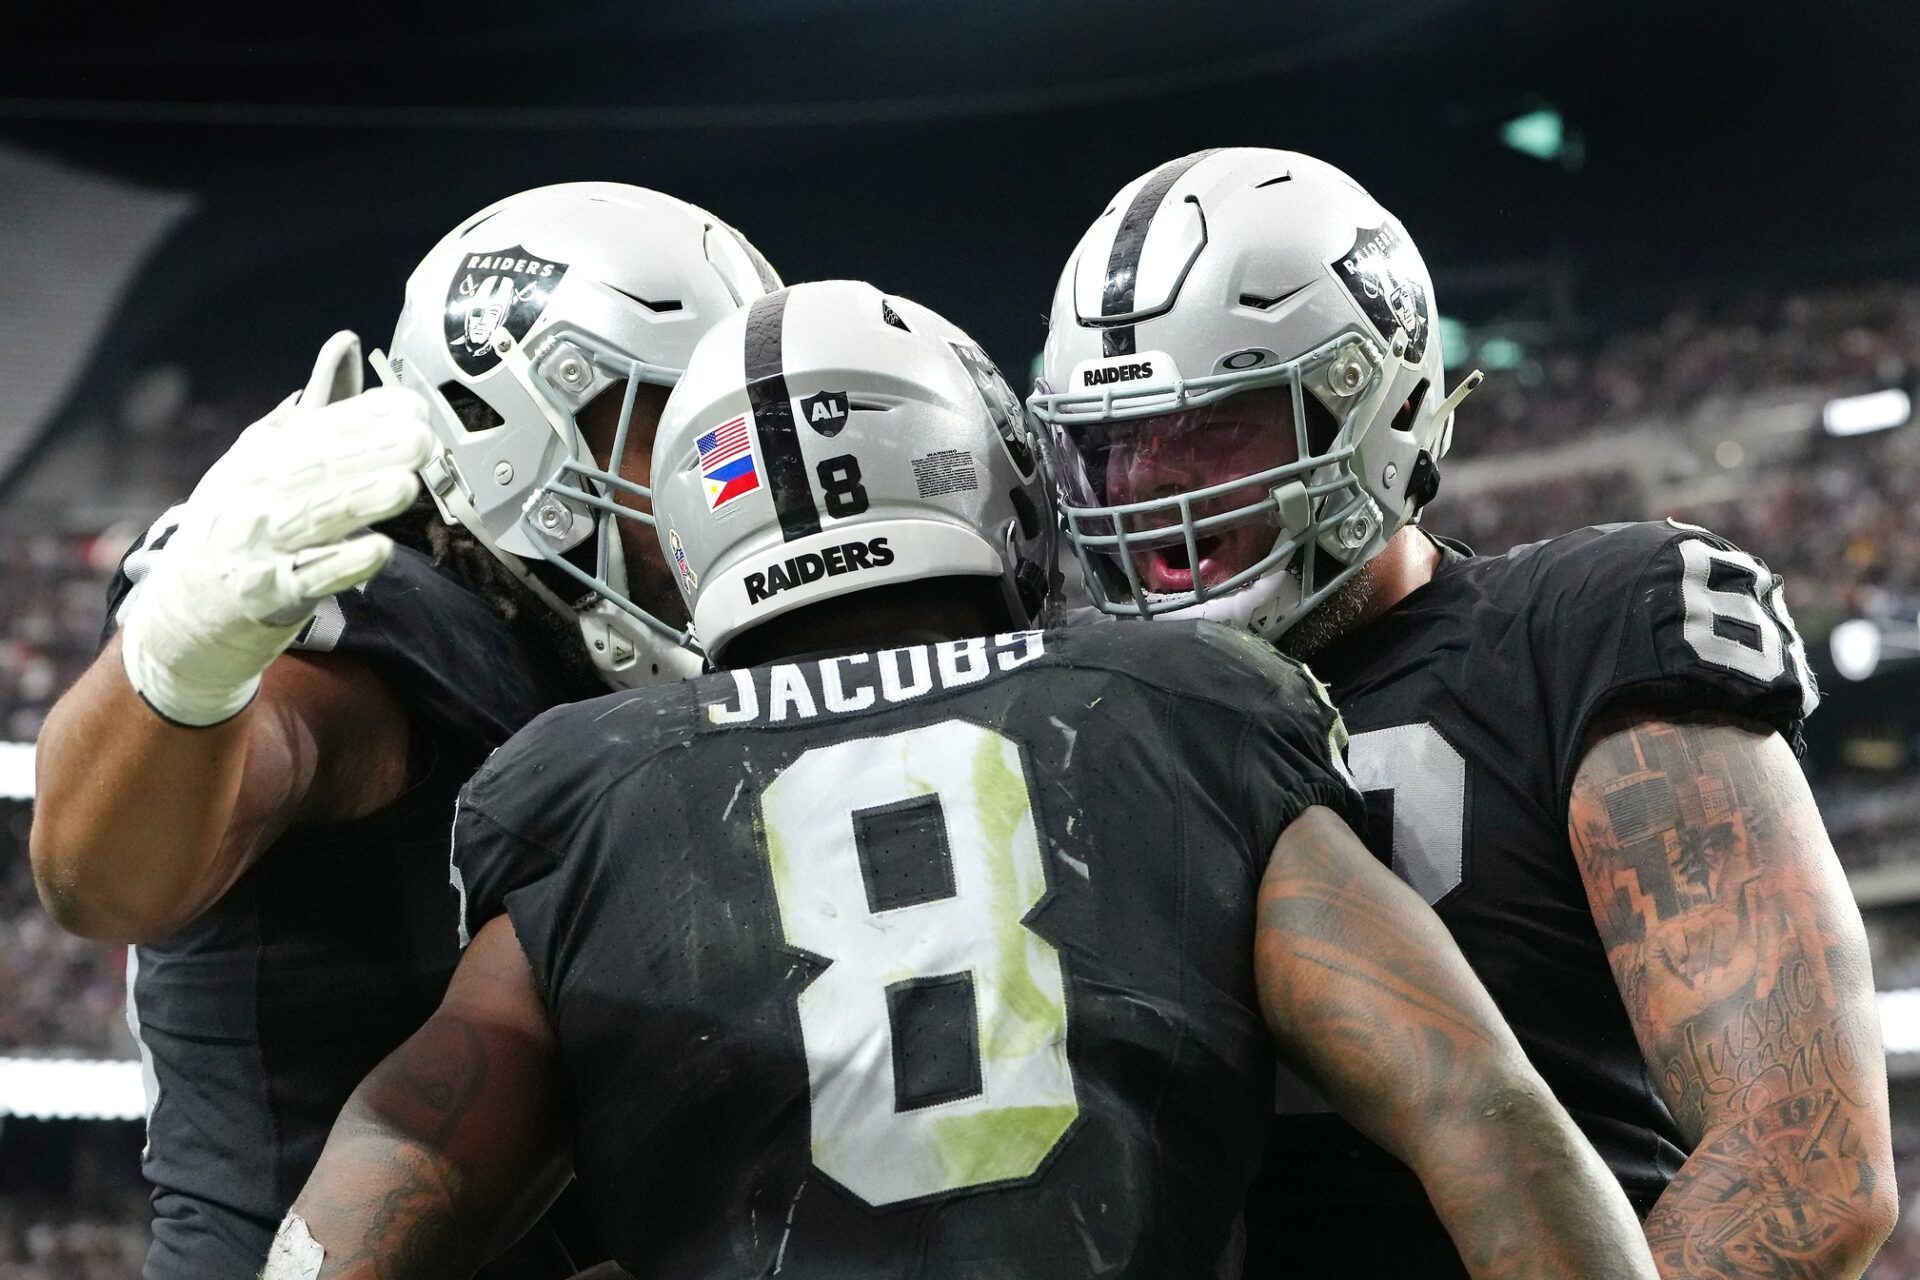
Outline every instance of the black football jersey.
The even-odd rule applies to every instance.
[[[609,1247],[636,1276],[671,1278],[1195,1277],[1234,1274],[1242,1253],[1234,1230],[1271,1108],[1272,1056],[1251,965],[1256,890],[1275,839],[1307,805],[1323,804],[1358,822],[1362,809],[1337,760],[1335,715],[1303,671],[1248,638],[1206,623],[1004,636],[767,666],[551,711],[493,757],[462,798],[454,850],[470,928],[507,911],[551,1012],[577,1126],[576,1177]]]
[[[172,937],[136,948],[130,958],[128,1018],[141,1048],[150,1105],[144,1170],[154,1189],[153,1241],[145,1271],[146,1280],[253,1280],[279,1223],[313,1167],[340,1108],[367,1072],[431,1016],[457,962],[456,897],[448,883],[446,852],[455,797],[489,751],[556,699],[506,626],[470,591],[411,549],[399,548],[388,565],[362,587],[325,600],[293,649],[342,654],[367,663],[384,677],[412,716],[413,785],[392,806],[357,821],[297,827],[273,844],[216,904]],[[129,554],[111,588],[109,635],[125,600],[165,545],[165,517]]]
[[[1568,797],[1587,730],[1607,710],[1727,711],[1770,726],[1793,742],[1818,698],[1776,577],[1758,561],[1702,529],[1664,521],[1591,527],[1488,558],[1444,542],[1437,575],[1393,609],[1313,659],[1351,731],[1350,764],[1370,807],[1369,845],[1434,906],[1536,1066],[1644,1214],[1685,1159],[1684,1141],[1645,1066],[1593,920],[1567,834]],[[1250,1277],[1464,1274],[1412,1174],[1328,1111],[1304,1086],[1284,1077],[1268,1160],[1249,1205]]]

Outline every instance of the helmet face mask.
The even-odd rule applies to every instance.
[[[607,683],[620,687],[693,672],[699,664],[671,591],[639,590],[671,580],[669,569],[655,565],[651,534],[623,546],[619,521],[652,524],[650,487],[621,474],[642,384],[671,389],[700,337],[719,320],[780,284],[764,260],[730,227],[689,204],[623,183],[574,183],[522,192],[484,210],[438,244],[411,276],[389,366],[394,379],[427,395],[442,450],[422,474],[444,517],[465,527],[555,611],[577,621],[588,652]],[[622,403],[603,466],[582,430],[581,412],[609,395]]]
[[[1048,429],[1049,456],[1070,541],[1096,607],[1118,617],[1202,616],[1227,621],[1275,639],[1352,577],[1431,496],[1455,398],[1441,404],[1442,363],[1425,267],[1397,222],[1344,174],[1308,156],[1262,149],[1226,149],[1173,160],[1128,185],[1082,238],[1056,290],[1043,369],[1028,407]]]
[[[1382,542],[1377,509],[1351,472],[1350,423],[1370,410],[1384,379],[1373,343],[1349,333],[1295,360],[1186,382],[1175,379],[1114,394],[1035,394],[1030,405],[1050,427],[1051,461],[1060,486],[1066,529],[1097,607],[1115,616],[1145,618],[1177,613],[1266,626],[1276,633],[1337,589]],[[1155,363],[1172,364],[1163,353],[1152,353]]]

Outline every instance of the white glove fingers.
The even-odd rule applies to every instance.
[[[360,364],[360,341],[352,331],[339,331],[330,337],[320,350],[308,382],[298,401],[305,408],[316,409],[358,395],[363,385]]]
[[[337,425],[314,423],[315,432],[301,440],[286,439],[277,466],[260,478],[263,486],[273,493],[298,498],[319,489],[366,474],[396,467],[417,471],[431,457],[436,445],[432,432],[423,422],[384,415],[377,418],[352,420]]]
[[[295,552],[332,543],[367,524],[398,514],[412,502],[418,491],[418,479],[412,468],[404,465],[322,482],[295,496],[269,516],[265,534],[271,546],[280,551]]]
[[[327,546],[308,550],[283,558],[281,570],[283,592],[286,599],[311,603],[360,584],[373,576],[388,562],[394,551],[393,541],[384,535],[367,534]]]

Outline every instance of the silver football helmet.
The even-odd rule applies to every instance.
[[[588,652],[609,683],[619,686],[690,674],[700,667],[684,629],[662,620],[632,600],[616,519],[652,520],[648,511],[615,500],[618,494],[650,503],[649,489],[618,476],[640,383],[671,387],[685,369],[697,342],[717,321],[781,285],[765,259],[734,229],[699,208],[660,193],[624,184],[589,182],[530,189],[483,209],[442,240],[411,275],[386,373],[427,396],[442,450],[421,475],[444,517],[467,528],[557,611],[578,621]],[[597,463],[577,423],[579,411],[624,380],[625,390],[608,466]]]
[[[1016,396],[988,358],[962,331],[925,307],[857,281],[800,284],[761,298],[716,326],[702,341],[667,404],[656,437],[653,463],[655,526],[707,654],[717,660],[737,635],[799,607],[869,587],[949,575],[997,578],[1015,625],[1034,624],[1052,591],[1057,527],[1036,446]]]
[[[1455,406],[1478,381],[1477,372],[1447,398],[1431,283],[1425,265],[1401,224],[1344,173],[1306,155],[1255,147],[1199,152],[1165,164],[1125,186],[1085,235],[1064,270],[1053,302],[1042,372],[1028,405],[1046,429],[1068,537],[1098,608],[1122,617],[1203,616],[1234,623],[1274,639],[1347,580],[1433,497]]]

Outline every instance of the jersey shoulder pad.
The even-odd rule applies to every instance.
[[[613,785],[649,762],[663,750],[690,742],[693,704],[690,682],[613,693],[552,708],[534,719],[488,758],[463,791],[461,807],[483,810],[492,821],[525,839],[544,844],[561,844]]]
[[[1102,623],[1048,633],[1048,659],[1068,665],[1102,665],[1179,695],[1218,703],[1240,714],[1276,688],[1313,699],[1316,681],[1303,665],[1280,654],[1272,645],[1240,629],[1209,621],[1158,621],[1146,624],[1134,622]]]
[[[1524,591],[1529,629],[1553,673],[1548,681],[1574,709],[1577,732],[1606,710],[1629,709],[1653,712],[1719,711],[1749,716],[1773,727],[1797,745],[1802,722],[1819,701],[1803,643],[1786,606],[1783,580],[1755,557],[1705,529],[1669,520],[1594,526],[1510,552],[1509,588]]]
[[[1365,821],[1364,801],[1355,789],[1344,756],[1348,736],[1325,688],[1309,669],[1246,631],[1209,621],[1163,622],[1089,627],[1049,653],[1069,665],[1100,663],[1171,694],[1179,702],[1166,723],[1175,740],[1171,745],[1186,758],[1220,771],[1222,784],[1230,777],[1255,848],[1263,853],[1301,810],[1314,803],[1331,807],[1358,830]]]
[[[594,822],[605,820],[607,791],[671,746],[687,742],[688,687],[682,683],[626,692],[557,707],[539,716],[492,754],[463,789],[455,813],[450,876],[460,897],[462,939],[505,910],[509,893],[550,876],[587,848]]]

